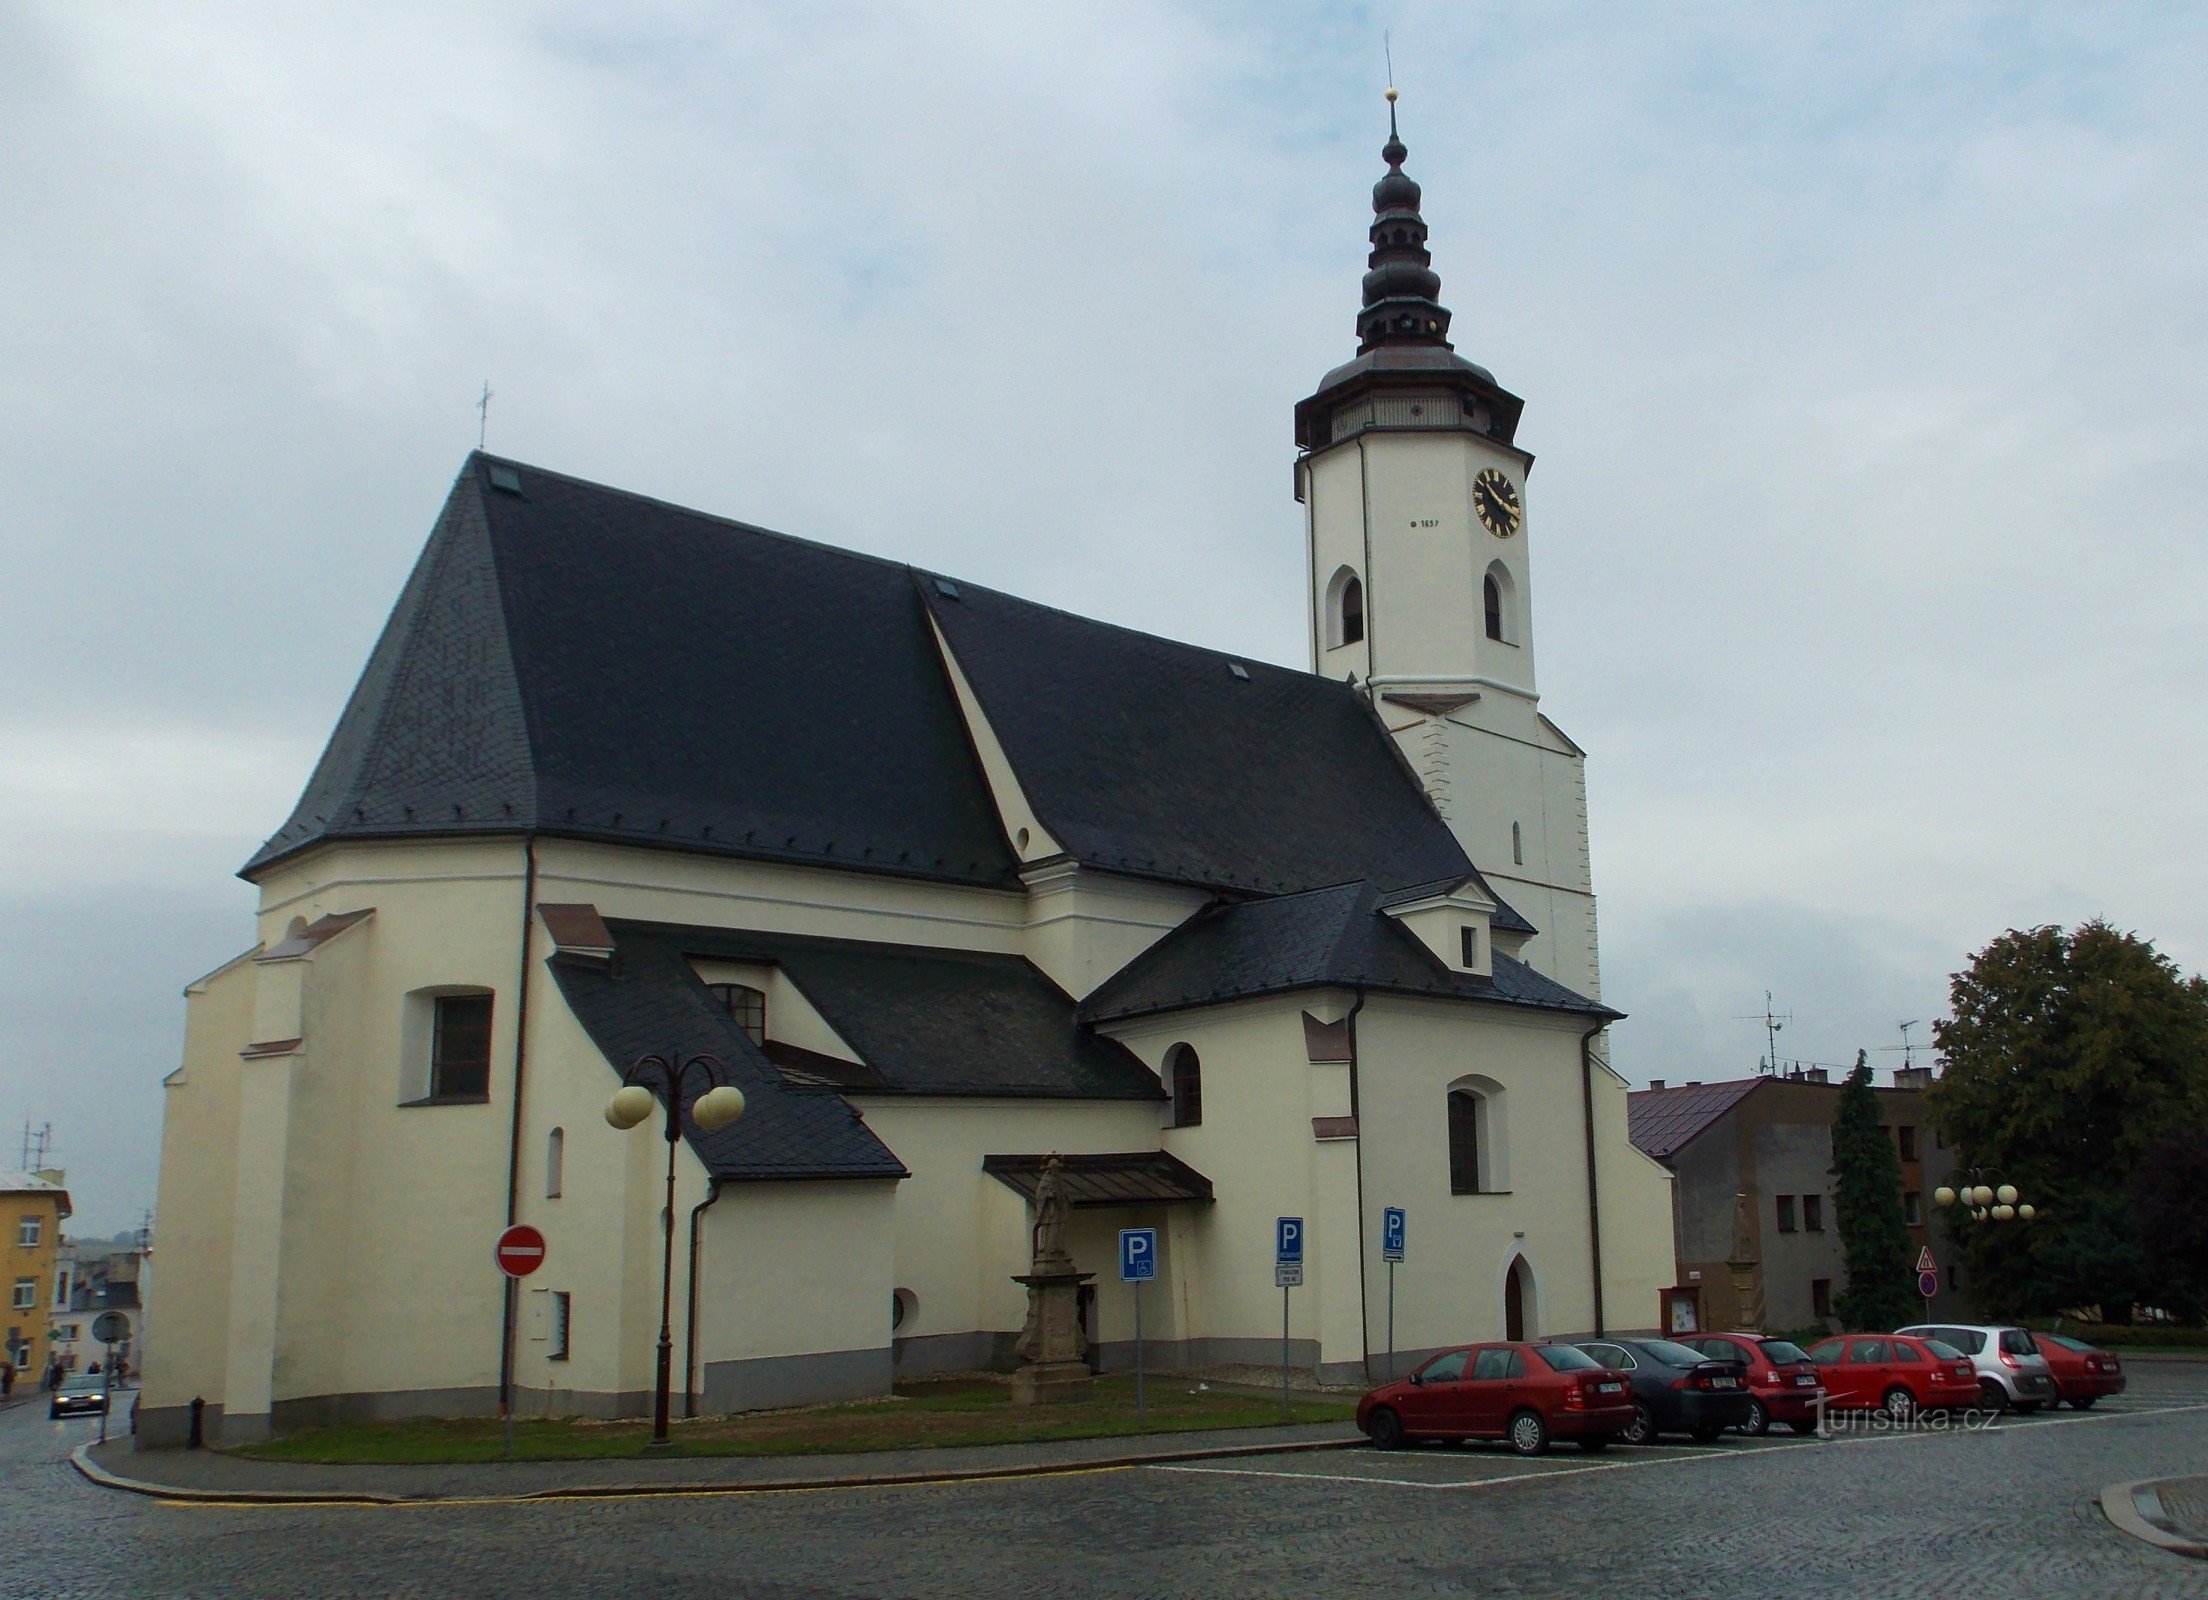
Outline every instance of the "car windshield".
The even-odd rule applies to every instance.
[[[1667,1340],[1641,1340],[1638,1347],[1655,1359],[1674,1366],[1696,1366],[1709,1359],[1701,1352],[1679,1343]],[[1733,1359],[1741,1359],[1736,1355]]]
[[[1811,1359],[1802,1348],[1792,1342],[1781,1339],[1766,1339],[1761,1342],[1761,1348],[1766,1358],[1775,1365],[1807,1363]]]
[[[2095,1348],[2074,1338],[2057,1334],[2040,1334],[2035,1337],[2041,1342],[2050,1342],[2065,1349],[2079,1353],[2089,1353]]]
[[[1925,1348],[1934,1358],[1942,1360],[1966,1360],[1965,1353],[1943,1339],[1927,1337],[1921,1341]]]
[[[1560,1372],[1602,1370],[1601,1364],[1577,1348],[1563,1345],[1536,1346],[1536,1352],[1553,1371]]]
[[[2021,1329],[2007,1329],[2000,1332],[1999,1339],[1999,1348],[2004,1353],[2012,1355],[2033,1355],[2038,1353],[2031,1334]]]
[[[104,1388],[104,1379],[96,1375],[82,1375],[66,1378],[62,1384],[61,1393],[79,1393],[98,1392]]]

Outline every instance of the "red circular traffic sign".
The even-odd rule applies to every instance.
[[[517,1224],[506,1228],[498,1238],[494,1253],[497,1264],[502,1272],[514,1279],[526,1277],[543,1265],[547,1250],[546,1241],[540,1230],[531,1225]]]

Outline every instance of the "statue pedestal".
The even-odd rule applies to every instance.
[[[1073,1271],[1070,1260],[1036,1263],[1041,1270],[1013,1278],[1028,1288],[1029,1302],[1027,1323],[1013,1349],[1023,1364],[1013,1375],[1012,1402],[1021,1406],[1084,1399],[1094,1380],[1084,1359],[1087,1343],[1078,1315],[1078,1290],[1095,1275]]]

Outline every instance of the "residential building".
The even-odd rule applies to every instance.
[[[1793,1331],[1836,1324],[1832,1307],[1846,1286],[1845,1260],[1834,1211],[1831,1131],[1841,1088],[1826,1068],[1795,1069],[1784,1074],[1669,1085],[1660,1080],[1629,1096],[1631,1134],[1637,1146],[1672,1171],[1676,1273],[1662,1313],[1671,1331],[1753,1329]],[[1928,1195],[1952,1166],[1926,1111],[1923,1091],[1932,1079],[1928,1068],[1895,1069],[1893,1086],[1873,1089],[1900,1164],[1903,1210],[1914,1252],[1932,1245],[1941,1275],[1931,1314],[1951,1317],[1967,1310],[1931,1231]]]
[[[1297,407],[1297,471],[1317,670],[1287,669],[1080,618],[949,576],[806,542],[498,457],[470,456],[295,812],[242,870],[260,896],[253,946],[190,988],[182,1065],[168,1077],[159,1201],[163,1249],[139,1440],[174,1443],[195,1397],[224,1442],[309,1420],[495,1410],[632,1416],[649,1404],[659,1315],[663,1142],[607,1128],[605,1101],[641,1057],[706,1058],[749,1099],[742,1120],[711,1134],[686,1123],[676,1155],[675,1388],[707,1413],[881,1393],[897,1375],[1003,1364],[1022,1324],[1038,1174],[1061,1155],[1076,1265],[1099,1276],[1083,1315],[1101,1363],[1130,1360],[1131,1303],[1112,1271],[1119,1227],[1155,1225],[1161,1263],[1143,1310],[1153,1364],[1276,1361],[1283,1345],[1275,1219],[1305,1219],[1304,1281],[1285,1303],[1292,1361],[1355,1382],[1386,1342],[1382,1209],[1408,1208],[1410,1257],[1393,1280],[1397,1347],[1649,1326],[1670,1266],[1668,1174],[1629,1142],[1625,1085],[1607,1066],[1579,750],[1537,709],[1522,403],[1453,349],[1403,144],[1391,134],[1375,199],[1357,354]],[[545,1265],[511,1296],[491,1268],[492,1238],[513,1219],[544,1231]]]
[[[0,1268],[0,1285],[5,1285],[4,1354],[21,1377],[44,1374],[50,1360],[47,1324],[49,1307],[55,1293],[62,1224],[73,1212],[63,1172],[47,1168],[36,1173],[0,1171],[0,1250],[5,1252],[5,1266]]]
[[[116,1250],[114,1240],[65,1241],[55,1273],[56,1295],[49,1321],[49,1338],[53,1357],[68,1371],[86,1371],[94,1361],[104,1363],[112,1356],[138,1368],[143,1362],[143,1317],[141,1283],[145,1255],[139,1250]],[[124,1334],[110,1347],[95,1337],[95,1323],[107,1311],[120,1317]]]

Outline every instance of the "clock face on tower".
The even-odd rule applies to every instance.
[[[1483,525],[1497,538],[1510,538],[1518,530],[1522,514],[1518,493],[1508,478],[1499,469],[1487,468],[1477,474],[1473,482],[1473,500],[1476,513]]]

